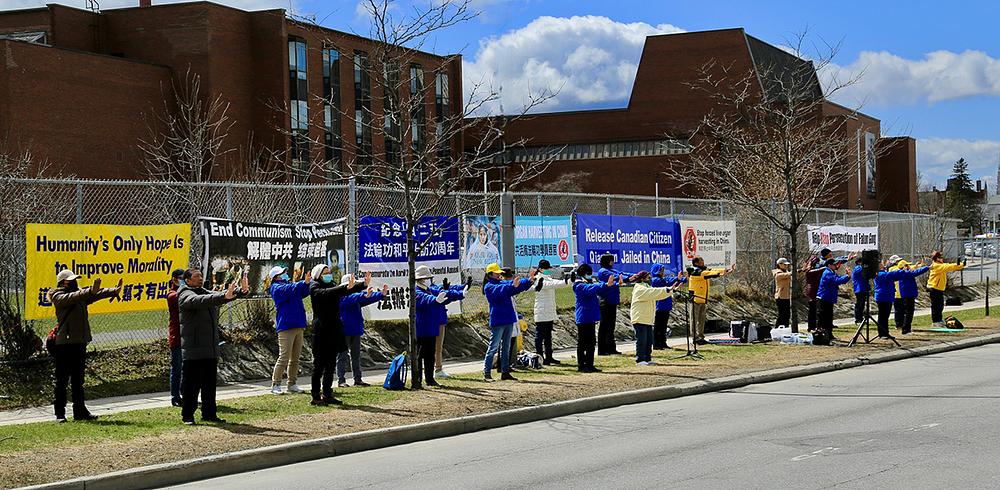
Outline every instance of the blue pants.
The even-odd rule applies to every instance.
[[[502,353],[500,357],[501,373],[508,373],[510,369],[509,357],[511,337],[514,326],[513,324],[505,324],[507,325],[490,326],[491,336],[489,345],[484,362],[484,375],[489,377],[493,364],[494,357],[498,352]]]
[[[633,324],[636,337],[636,362],[651,361],[651,353],[653,342],[653,328],[651,325],[637,324]]]
[[[171,398],[175,400],[181,398],[182,363],[182,351],[180,346],[170,348],[171,357],[170,366],[170,372],[169,377]]]

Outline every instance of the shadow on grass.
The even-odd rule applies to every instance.
[[[405,417],[410,418],[422,415],[422,413],[416,411],[404,409],[388,409],[371,405],[367,405],[353,404],[346,402],[338,407],[341,410],[355,410],[368,413],[385,414],[401,417]]]
[[[292,435],[306,435],[306,432],[296,431],[266,427],[262,427],[246,423],[228,422],[223,424],[208,422],[200,422],[200,425],[214,427],[225,430],[234,434],[245,435],[254,435],[259,436],[278,437]]]

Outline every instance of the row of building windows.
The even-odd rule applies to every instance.
[[[512,149],[506,157],[498,156],[498,160],[505,158],[508,162],[519,163],[550,159],[558,161],[565,160],[581,160],[607,158],[617,158],[672,155],[685,154],[690,152],[690,145],[687,139],[664,139],[658,140],[589,144],[580,144],[560,146],[547,146],[518,148]]]

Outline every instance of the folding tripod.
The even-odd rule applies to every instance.
[[[871,291],[866,299],[864,318],[848,345],[848,347],[852,347],[856,343],[859,338],[863,339],[866,344],[871,343],[873,339],[870,335],[870,322],[875,321],[877,325],[877,320],[873,318],[870,313],[870,305],[873,292],[870,287],[870,291]],[[898,346],[901,346],[895,338],[888,338]],[[863,329],[865,333],[861,333]]]
[[[705,358],[700,354],[698,353],[697,346],[691,339],[693,326],[691,325],[690,316],[690,303],[695,297],[694,291],[688,290],[686,295],[684,295],[685,300],[684,302],[685,306],[686,338],[687,351],[686,354],[676,357],[675,359],[689,358],[702,360]]]

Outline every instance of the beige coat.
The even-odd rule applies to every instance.
[[[791,281],[792,271],[783,271],[780,269],[773,269],[772,273],[774,277],[775,287],[774,299],[790,299],[791,295]]]
[[[665,299],[670,296],[671,291],[669,287],[652,287],[645,283],[636,283],[633,288],[630,310],[631,324],[653,325],[655,316],[655,305],[656,301]]]

